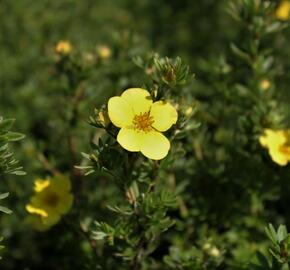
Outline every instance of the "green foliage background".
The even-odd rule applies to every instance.
[[[167,212],[175,224],[159,237],[157,247],[140,265],[140,269],[282,269],[280,265],[267,266],[256,259],[257,252],[261,252],[271,260],[267,252],[270,242],[264,232],[268,223],[290,225],[289,203],[289,166],[279,168],[259,144],[258,139],[264,128],[289,128],[290,122],[289,100],[290,32],[286,23],[279,23],[273,15],[277,2],[271,1],[272,9],[252,9],[254,1],[206,0],[200,1],[136,0],[36,1],[26,0],[18,1],[2,0],[0,6],[0,115],[16,119],[13,129],[27,135],[23,141],[14,143],[14,152],[27,174],[23,176],[1,175],[0,193],[9,191],[10,195],[4,202],[14,211],[13,215],[2,215],[0,226],[6,247],[0,265],[1,269],[131,269],[128,263],[114,254],[122,252],[122,245],[110,246],[99,240],[93,253],[87,240],[95,220],[111,223],[118,218],[107,206],[121,206],[125,204],[124,196],[111,178],[101,172],[85,176],[76,173],[74,165],[87,164],[80,152],[91,153],[91,141],[102,134],[100,130],[88,125],[87,119],[111,97],[130,87],[140,87],[150,84],[149,75],[136,65],[138,55],[149,66],[153,53],[174,58],[180,56],[195,76],[185,85],[174,88],[171,96],[179,102],[181,110],[192,104],[196,110],[192,121],[200,123],[200,127],[186,131],[185,136],[174,144],[168,167],[158,174],[161,190],[169,190],[177,195],[177,206]],[[56,226],[44,233],[35,232],[25,221],[27,215],[25,207],[32,193],[33,182],[36,177],[44,177],[51,173],[52,168],[70,174],[72,181],[82,180],[82,190],[71,212]],[[72,66],[61,65],[54,51],[54,46],[60,40],[69,40],[73,47]],[[97,46],[107,45],[113,53],[109,59],[101,59],[97,55]],[[265,92],[260,86],[263,79],[269,80],[272,86]],[[236,11],[231,8],[232,2],[241,4]],[[235,20],[237,14],[241,15],[241,19]]]

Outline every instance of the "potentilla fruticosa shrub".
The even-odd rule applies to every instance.
[[[112,269],[116,270],[191,269],[252,270],[289,269],[289,187],[290,136],[289,75],[290,33],[288,27],[290,4],[289,0],[275,1],[250,0],[160,1],[112,1],[84,2],[73,5],[71,0],[42,2],[4,0],[0,8],[1,22],[0,53],[1,60],[0,114],[8,118],[0,118],[0,176],[2,185],[0,199],[6,198],[3,204],[14,212],[10,215],[1,214],[1,234],[5,247],[2,252],[1,269]],[[14,121],[8,117],[17,118],[13,129],[25,133],[26,137],[10,131]],[[7,208],[1,206],[0,210],[11,213]]]

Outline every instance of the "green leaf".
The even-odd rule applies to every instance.
[[[277,239],[279,243],[283,241],[283,240],[287,238],[287,229],[285,225],[280,225],[277,231]]]
[[[236,44],[231,43],[230,46],[231,49],[233,53],[241,59],[250,64],[252,60],[251,61],[251,56],[247,53],[242,50],[235,45]]]
[[[24,138],[25,136],[23,134],[14,132],[9,132],[6,134],[6,139],[7,137],[8,141],[18,141]]]
[[[3,117],[1,122],[1,117],[0,119],[0,134],[5,131],[9,131],[13,125],[15,121],[15,119],[7,119],[3,120]]]
[[[7,198],[9,195],[9,193],[8,192],[0,194],[0,200]]]
[[[5,213],[8,214],[12,214],[13,212],[9,209],[3,206],[0,206],[0,211]]]
[[[270,240],[275,244],[276,244],[278,240],[277,237],[276,232],[272,224],[269,224],[268,227],[265,228],[265,231]]]

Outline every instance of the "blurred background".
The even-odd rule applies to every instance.
[[[82,0],[44,0],[40,1],[24,0],[0,0],[0,114],[6,117],[17,118],[13,129],[26,135],[25,140],[16,144],[13,150],[27,174],[20,177],[6,176],[1,179],[0,192],[10,191],[10,195],[4,204],[14,211],[12,215],[1,215],[0,229],[6,246],[0,268],[5,270],[36,269],[98,269],[91,266],[96,264],[90,257],[88,244],[78,234],[68,230],[66,219],[46,233],[35,232],[25,221],[27,216],[25,208],[33,191],[33,182],[36,177],[44,177],[50,173],[48,162],[62,172],[69,173],[74,165],[82,162],[81,152],[89,152],[90,143],[96,132],[85,122],[95,109],[104,104],[110,96],[121,93],[126,88],[146,84],[146,74],[136,66],[132,59],[137,56],[146,57],[152,53],[172,57],[180,56],[190,67],[196,78],[185,90],[188,99],[200,103],[198,118],[203,126],[187,140],[186,156],[174,165],[171,172],[178,179],[188,210],[185,218],[176,213],[178,220],[178,232],[170,232],[161,242],[162,248],[153,255],[160,259],[167,254],[170,246],[176,246],[185,251],[190,244],[200,248],[211,238],[220,251],[220,256],[212,266],[204,269],[242,269],[237,265],[249,260],[258,249],[266,250],[267,244],[264,235],[264,227],[268,222],[289,224],[290,218],[287,208],[289,204],[289,168],[283,170],[275,165],[259,147],[257,141],[257,134],[268,125],[274,128],[289,126],[289,100],[290,34],[289,29],[267,36],[261,41],[260,48],[267,50],[273,59],[266,72],[254,76],[249,67],[236,57],[231,48],[232,43],[247,49],[247,35],[243,23],[233,19],[228,11],[230,0],[160,0],[156,1],[146,0]],[[97,181],[95,176],[89,176],[84,180],[88,192],[81,211],[82,221],[111,219],[106,204],[118,204],[122,199],[116,187],[102,178]],[[269,96],[266,101],[262,98],[249,105],[251,85],[250,77],[259,85],[265,79],[270,85]],[[70,42],[73,54],[73,66],[60,66],[56,46],[60,40]],[[114,262],[99,262],[111,252],[103,248],[98,255],[99,263],[109,269],[114,269]],[[75,116],[74,105],[76,99],[74,85],[84,90]],[[71,136],[75,138],[73,154],[68,140]],[[269,14],[260,14],[261,19],[266,21]],[[204,149],[203,157],[199,155],[200,144]],[[157,265],[154,269],[169,269]],[[280,2],[272,1],[274,8]],[[188,243],[182,243],[182,239],[188,239]],[[200,256],[192,250],[192,256]],[[239,169],[242,163],[246,169]],[[63,75],[68,70],[70,76]],[[246,88],[236,88],[237,84]],[[269,119],[264,117],[270,113]]]

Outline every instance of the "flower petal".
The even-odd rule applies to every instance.
[[[287,156],[288,155],[286,155],[277,149],[271,149],[270,148],[269,153],[273,161],[281,166],[286,166],[289,160]]]
[[[34,188],[35,192],[40,192],[47,188],[50,184],[50,181],[48,179],[42,180],[44,179],[36,179],[34,183]]]
[[[48,214],[45,210],[38,208],[37,208],[30,204],[28,204],[27,206],[26,204],[26,209],[29,213],[38,215],[42,217],[47,217],[48,215]]]
[[[282,1],[280,5],[278,7],[276,11],[276,17],[281,20],[288,20],[290,15],[290,5],[289,1]]]
[[[163,132],[167,130],[174,124],[177,122],[178,115],[176,110],[170,103],[162,102],[164,101],[159,101],[154,103],[151,107],[150,114],[154,119],[154,123],[151,125],[159,131]]]
[[[62,214],[62,215],[67,213],[70,209],[72,205],[73,201],[73,196],[71,194],[67,193],[68,194],[65,194],[61,197],[58,205],[56,211],[61,214]]]
[[[60,221],[61,217],[57,212],[53,212],[49,213],[47,217],[41,217],[41,219],[42,223],[46,226],[52,226],[56,224]]]
[[[129,89],[128,89],[122,93],[121,98],[127,101],[133,109],[134,115],[137,115],[141,113],[148,112],[153,102],[151,98],[150,94],[147,90],[139,88],[131,88]]]
[[[108,104],[108,114],[111,121],[114,125],[121,128],[122,127],[128,126],[132,124],[133,116],[134,118],[133,110],[130,104],[124,98],[115,96],[109,99]]]
[[[147,133],[142,133],[142,143],[141,150],[142,154],[149,158],[154,160],[158,160],[163,159],[167,155],[170,148],[170,143],[168,139],[161,133],[156,131],[152,131]]]
[[[135,130],[131,128],[122,128],[119,132],[117,138],[117,140],[121,146],[125,149],[129,151],[134,152],[140,151],[142,143],[142,133]]]
[[[286,135],[286,134],[283,130],[279,130],[275,131],[275,130],[266,129],[264,132],[264,133],[259,139],[260,143],[263,147],[270,148],[274,147],[274,148],[279,146],[285,144],[287,140]]]
[[[69,178],[62,174],[57,174],[51,181],[51,190],[55,190],[56,192],[60,192],[60,194],[64,194],[70,191],[71,189],[71,183]]]

